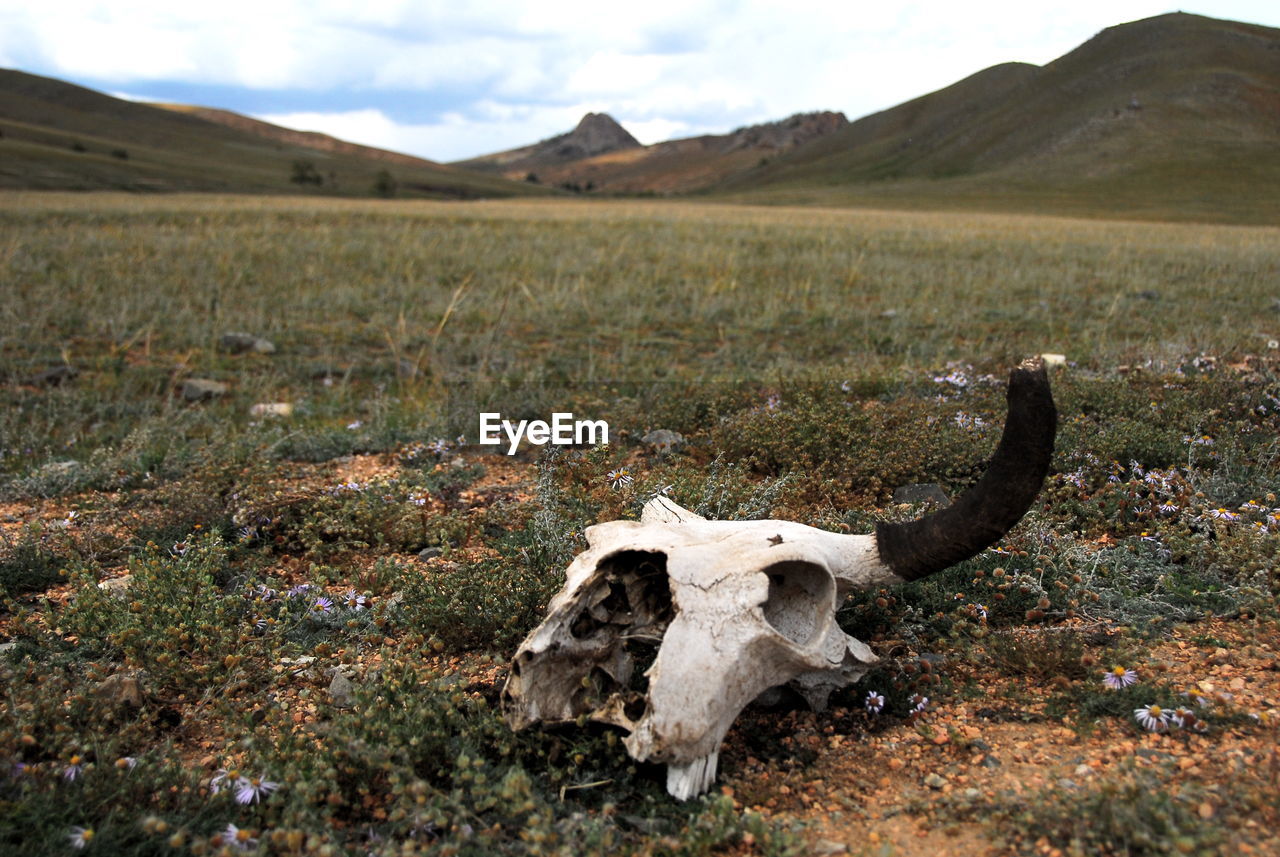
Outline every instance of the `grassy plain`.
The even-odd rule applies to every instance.
[[[12,193],[0,196],[0,527],[4,703],[0,724],[0,846],[66,854],[76,828],[91,828],[102,854],[232,853],[238,831],[262,853],[793,853],[818,848],[937,854],[948,843],[901,830],[901,818],[961,833],[956,845],[1022,853],[1182,853],[1275,845],[1274,744],[1280,404],[1280,229],[996,215],[595,201],[426,202]],[[888,503],[895,486],[936,480],[954,494],[979,473],[1003,418],[1001,376],[1025,354],[1064,353],[1069,363],[1053,375],[1062,428],[1043,502],[999,548],[905,591],[854,598],[840,619],[886,658],[884,668],[836,699],[831,717],[750,715],[722,762],[729,792],[685,807],[670,803],[654,770],[629,762],[609,732],[567,729],[511,735],[494,714],[505,658],[538,618],[589,522],[632,516],[657,489],[711,517],[777,516],[862,533],[882,517],[918,513]],[[565,408],[612,423],[610,447],[503,458],[474,446],[480,404],[518,420]],[[984,778],[988,754],[1012,761],[1026,742],[1063,743],[1097,741],[1062,751],[1098,765],[1066,787],[1026,759],[1025,783]],[[1153,702],[1177,708],[1190,688],[1214,698],[1206,732],[1143,733],[1130,711]],[[1093,814],[1120,793],[1134,812],[1082,831],[1063,806]],[[231,330],[271,339],[275,353],[228,354],[218,343]],[[1141,684],[1115,695],[1100,684],[1101,668],[1131,664]],[[680,431],[688,443],[665,457],[638,440],[655,427]],[[181,392],[191,376],[228,383],[225,395],[192,403]],[[278,784],[241,805],[231,770]],[[872,684],[889,697],[882,719],[863,713],[861,697]],[[1182,640],[1187,663],[1173,666],[1161,638]],[[992,716],[1026,727],[999,744]],[[293,406],[283,419],[252,411],[267,402]],[[97,585],[130,574],[121,600]],[[911,714],[917,694],[933,698],[932,715]],[[129,674],[141,682],[135,698],[118,689]]]

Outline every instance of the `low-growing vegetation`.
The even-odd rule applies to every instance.
[[[432,206],[274,200],[11,197],[0,199],[6,324],[0,351],[0,849],[42,854],[695,854],[906,853],[1149,854],[1262,852],[1275,847],[1280,562],[1280,319],[1272,306],[1278,231],[1086,223],[1065,220],[606,204]],[[633,518],[659,493],[711,519],[786,518],[845,533],[920,514],[929,506],[894,503],[895,490],[918,482],[953,497],[980,476],[999,437],[1008,364],[1041,351],[1067,354],[1051,376],[1060,416],[1057,450],[1040,499],[1021,524],[994,548],[922,582],[850,597],[838,617],[882,662],[819,715],[786,696],[774,710],[748,709],[726,743],[716,790],[686,805],[666,796],[660,768],[630,760],[616,731],[584,723],[512,733],[499,712],[507,658],[540,617],[593,522]],[[480,410],[519,420],[565,411],[610,422],[608,447],[526,447],[514,458],[475,443]],[[234,330],[269,338],[273,349],[234,346]]]

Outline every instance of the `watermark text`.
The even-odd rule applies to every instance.
[[[576,420],[571,412],[554,412],[550,423],[540,420],[523,420],[515,424],[502,418],[501,413],[489,412],[479,414],[479,444],[484,445],[498,445],[502,443],[504,434],[509,445],[507,455],[514,455],[522,439],[534,445],[544,445],[548,443],[592,445],[609,443],[609,426],[605,420]]]

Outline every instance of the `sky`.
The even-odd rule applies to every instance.
[[[644,0],[632,3],[480,0],[222,0],[209,4],[167,0],[56,1],[0,0],[0,66],[55,77],[122,97],[224,108],[279,124],[447,162],[525,145],[571,129],[586,112],[608,112],[644,144],[705,133],[719,133],[812,110],[837,110],[853,119],[925,94],[1002,61],[1048,63],[1107,27],[1173,10],[1280,27],[1279,0],[1220,0],[1175,7],[1159,0],[900,0],[821,2],[810,0]]]

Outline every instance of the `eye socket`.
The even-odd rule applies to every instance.
[[[815,564],[796,560],[779,563],[763,569],[769,580],[768,596],[762,607],[763,616],[774,630],[791,642],[799,646],[810,646],[826,628],[826,620],[830,617],[834,600],[834,583],[829,571]]]

